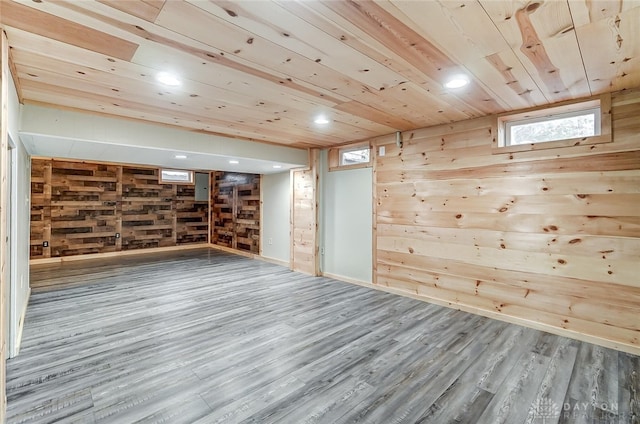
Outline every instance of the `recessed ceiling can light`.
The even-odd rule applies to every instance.
[[[170,86],[178,86],[182,83],[181,82],[177,76],[173,74],[171,74],[167,72],[161,72],[156,75],[157,80],[163,84]]]
[[[323,115],[320,115],[315,118],[314,123],[321,125],[324,125],[329,123],[329,121],[327,117]]]
[[[229,160],[229,163],[232,164],[239,164],[239,161],[237,160]]]
[[[280,165],[273,165],[273,168],[276,169],[280,169],[283,167]]]
[[[470,83],[468,76],[464,75],[456,75],[447,81],[444,85],[447,88],[453,89],[460,88],[465,86]]]
[[[179,154],[174,156],[176,157],[174,158],[179,159],[185,159],[188,157],[185,155]]]

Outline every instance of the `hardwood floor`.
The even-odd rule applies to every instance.
[[[20,356],[7,362],[8,423],[385,423],[640,423],[640,357],[329,279],[309,277],[272,264],[202,248],[151,258],[144,256],[40,267],[32,269],[33,294],[29,305]]]

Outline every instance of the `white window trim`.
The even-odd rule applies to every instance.
[[[159,171],[159,184],[179,184],[194,185],[194,171],[182,169],[178,169],[160,168]],[[189,181],[176,180],[166,179],[163,178],[163,171],[180,172],[189,173]]]
[[[494,137],[492,148],[492,153],[496,154],[576,146],[611,142],[611,97],[608,93],[600,96],[585,100],[564,102],[544,108],[534,108],[523,111],[498,115],[493,130]],[[564,117],[579,115],[594,109],[600,109],[596,116],[596,135],[587,137],[513,145],[508,145],[508,125],[547,121],[551,118]]]
[[[339,149],[339,166],[344,166],[359,165],[368,164],[371,160],[371,148],[367,145],[364,146]],[[367,149],[369,152],[369,160],[355,163],[343,163],[345,154],[358,151],[362,151]]]
[[[363,168],[372,167],[373,151],[370,142],[353,143],[346,145],[334,147],[330,148],[328,153],[329,159],[329,171]],[[364,150],[365,149],[369,149],[369,161],[360,163],[342,165],[342,153],[360,150]]]
[[[511,128],[515,126],[525,125],[537,123],[547,122],[551,120],[572,118],[577,116],[592,115],[594,116],[594,135],[588,137],[601,135],[601,114],[600,107],[591,108],[549,115],[534,117],[526,119],[513,120],[505,121],[505,140],[504,142],[506,146],[512,146],[511,141]],[[557,140],[548,140],[542,141],[535,142],[535,144],[552,142]]]

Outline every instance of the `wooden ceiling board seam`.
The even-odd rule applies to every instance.
[[[403,118],[397,118],[393,115],[387,113],[372,106],[355,101],[351,101],[336,105],[333,109],[342,111],[357,116],[365,116],[369,119],[398,130],[406,130],[415,128],[415,124]]]
[[[291,107],[287,108],[286,113],[278,115],[276,110],[276,114],[259,114],[257,110],[269,108],[269,102],[259,102],[250,100],[250,102],[242,105],[246,110],[242,113],[236,113],[241,116],[244,115],[256,120],[256,115],[263,115],[260,119],[265,121],[269,119],[276,120],[282,119],[283,123],[287,122],[293,126],[310,122],[308,114],[302,110],[297,110]],[[347,134],[360,134],[363,130],[365,135],[371,130],[371,126],[365,118],[354,117],[341,113],[337,113],[334,117],[336,122],[334,130]],[[82,72],[85,74],[80,77],[72,73],[72,79],[75,75],[77,83],[71,84],[67,84],[67,88],[74,85],[78,87],[78,83],[89,84],[89,80],[99,72],[95,69],[74,67],[74,72]],[[24,72],[34,75],[45,73],[50,73],[54,68],[61,72],[70,67],[62,62],[59,66],[53,66],[60,61],[49,60],[49,69],[32,69],[26,64],[22,66],[25,68]],[[133,84],[137,84],[137,89],[142,88],[139,81],[131,80],[131,84],[126,87],[121,85],[117,93],[108,93],[121,98],[134,90]],[[162,87],[157,87],[157,84],[152,84],[144,82],[142,84],[150,88],[149,93],[153,93],[149,98],[149,102],[153,103],[157,98],[158,91],[162,91]],[[100,78],[101,83],[93,83],[105,90],[112,90],[116,84],[115,81],[106,83],[112,75],[107,72],[107,78]],[[170,103],[172,99],[177,101],[180,105],[179,95],[172,95],[167,91],[163,97],[163,101]],[[206,94],[193,99],[188,97],[182,101],[193,102],[199,102],[208,97]],[[375,131],[379,131],[392,132],[393,128],[376,124]],[[61,82],[61,77],[49,77],[50,81]],[[202,115],[203,122],[206,122],[206,116],[209,112],[203,110]],[[173,107],[168,103],[167,109],[181,109],[178,107]],[[295,115],[292,120],[287,119],[287,115]],[[214,110],[217,108],[210,104],[208,106]],[[217,96],[210,96],[213,98],[218,102]],[[233,107],[224,106],[226,110]],[[140,102],[140,96],[136,96]],[[207,105],[201,104],[203,107]]]
[[[410,82],[399,87],[395,87],[389,90],[385,94],[385,98],[394,98],[403,103],[405,110],[410,103],[415,110],[424,116],[421,127],[436,125],[436,123],[444,120],[449,121],[462,120],[482,115],[481,112],[462,105],[453,109],[449,107],[449,94],[443,91],[442,93],[426,93],[417,85]]]
[[[590,95],[585,73],[575,37],[565,36],[574,29],[568,7],[567,1],[537,3],[530,3],[520,0],[510,3],[487,0],[479,0],[484,9],[513,50],[547,99],[549,103]]]
[[[297,2],[276,0],[277,5],[299,16],[308,23],[339,40],[344,44],[361,52],[368,57],[382,64],[403,76],[407,79],[423,86],[427,89],[433,89],[437,84],[429,78],[420,70],[404,60],[394,51],[368,36],[366,33],[338,14],[322,6],[320,2]]]
[[[211,96],[211,101],[216,103],[200,103],[200,99],[208,96],[190,98],[186,93],[163,91],[164,88],[150,82],[122,78],[100,70],[76,66],[74,72],[83,72],[82,76],[77,76],[73,74],[65,75],[64,71],[65,63],[52,60],[47,61],[48,67],[41,66],[36,68],[37,62],[33,59],[26,61],[17,60],[22,72],[22,77],[26,79],[35,78],[45,74],[49,75],[49,79],[58,82],[56,78],[71,78],[78,87],[91,84],[97,89],[110,90],[114,91],[113,95],[119,97],[127,96],[131,99],[133,90],[138,90],[134,97],[146,97],[150,102],[162,100],[164,102],[178,101],[183,102],[187,101],[202,107],[217,107],[222,103],[226,108],[228,104],[219,101],[215,96]],[[250,103],[238,105],[229,105],[250,108]],[[164,97],[156,97],[161,93]],[[18,51],[18,58],[21,52]],[[143,90],[146,85],[147,90]]]
[[[121,1],[117,0],[97,0],[98,2],[109,6],[149,22],[154,22],[157,16],[160,12],[164,3],[159,7],[150,3],[138,0]]]
[[[64,66],[53,69],[34,68],[26,64],[21,66],[21,77],[25,79],[32,79],[44,82],[48,80],[49,84],[69,88],[75,88],[94,93],[113,96],[120,99],[145,103],[155,103],[157,107],[160,101],[165,104],[165,108],[170,111],[179,111],[188,110],[196,116],[199,109],[201,118],[205,123],[209,114],[214,113],[229,120],[236,116],[247,116],[247,121],[270,123],[274,126],[284,125],[311,129],[311,122],[308,115],[304,110],[289,107],[281,113],[280,106],[269,101],[259,102],[250,100],[245,104],[231,104],[223,101],[216,96],[185,97],[167,92],[160,97],[156,87],[150,86],[151,90],[144,92],[140,88],[139,83],[132,81],[130,86],[114,90],[114,84],[105,83],[103,77],[97,82],[91,82],[92,71],[87,69],[84,75],[80,76],[74,75],[68,76],[59,72]],[[359,118],[343,113],[335,113],[332,117],[334,131],[347,134],[391,132],[393,128],[380,124],[372,124],[365,118]],[[274,125],[270,121],[278,122]]]
[[[468,103],[462,102],[457,98],[452,96],[448,96],[448,107],[440,106],[433,109],[440,110],[448,110],[455,114],[455,111],[468,109],[469,107]],[[431,93],[431,91],[439,92],[443,90],[441,82],[436,83],[432,81],[430,84],[431,90],[423,86],[424,95],[437,102],[442,103],[442,100],[436,101],[437,96]],[[299,12],[304,9],[297,8],[293,8],[294,3],[282,3],[283,6]],[[314,20],[309,17],[309,13],[307,13],[307,21],[313,21],[316,26],[321,26],[320,17]],[[305,3],[305,6],[319,8],[320,3],[315,2],[313,3]],[[378,95],[381,97],[387,99],[389,90],[386,90]],[[473,115],[476,116],[483,113],[479,110],[473,109],[474,111]],[[423,119],[417,126],[422,126],[427,125],[430,123],[425,123]],[[322,25],[324,30],[327,31],[329,27],[329,24]],[[379,102],[369,103],[367,104],[379,105]],[[338,22],[339,18],[333,18]],[[411,120],[415,120],[417,118],[410,118]],[[332,34],[337,35],[338,31]],[[398,89],[395,86],[392,90]],[[343,25],[343,21],[340,21],[341,25]],[[346,37],[348,41],[351,37]],[[412,65],[406,65],[410,67]],[[379,108],[381,106],[375,106]]]
[[[25,81],[23,88],[25,101],[38,101],[44,104],[58,104],[74,108],[91,110],[95,112],[118,116],[124,115],[143,120],[149,120],[142,116],[151,115],[164,118],[161,122],[175,125],[181,120],[188,120],[194,124],[185,126],[194,129],[210,130],[214,127],[231,131],[241,137],[268,141],[281,140],[289,140],[293,137],[307,141],[326,139],[333,142],[332,138],[318,135],[312,139],[297,134],[292,128],[285,133],[277,133],[272,137],[272,131],[266,128],[261,128],[259,132],[255,127],[247,127],[240,123],[224,121],[219,122],[213,118],[206,122],[197,122],[198,116],[193,117],[185,113],[176,113],[167,117],[166,111],[156,109],[148,105],[140,105],[133,102],[123,102],[117,99],[86,93],[76,93],[70,90],[31,81]],[[125,114],[124,109],[129,110],[129,106],[134,114]],[[119,106],[113,107],[113,101],[118,102]],[[80,102],[83,106],[78,106]]]
[[[210,114],[215,114],[218,119],[226,119],[230,122],[235,122],[234,118],[245,113],[251,113],[254,121],[258,120],[265,121],[273,117],[269,112],[261,112],[259,107],[252,109],[248,107],[218,106],[212,103],[191,105],[187,108],[171,95],[162,96],[162,104],[158,101],[156,96],[137,94],[133,96],[127,94],[127,90],[114,91],[109,85],[93,84],[88,81],[48,71],[49,70],[31,68],[27,66],[22,66],[20,76],[23,80],[28,81],[40,82],[51,86],[55,86],[62,90],[73,89],[112,98],[114,102],[135,102],[141,104],[154,104],[170,113],[184,113],[188,110],[190,115],[197,116],[204,123],[208,122]],[[298,122],[283,116],[282,124],[294,126]]]
[[[585,0],[581,1],[570,1],[569,6],[572,12],[574,19],[574,25],[578,27],[603,20],[607,20],[611,18],[615,18],[619,14],[628,12],[636,8],[640,8],[640,3],[636,0],[620,0],[616,1],[606,0]]]
[[[224,51],[224,58],[218,58],[217,63],[232,62],[228,57],[239,57],[250,63],[253,69],[243,69],[244,72],[253,73],[260,72],[264,78],[281,81],[280,77],[274,77],[274,73],[286,75],[285,79],[290,84],[302,81],[312,86],[319,92],[324,91],[352,99],[358,99],[366,102],[371,92],[379,89],[354,80],[323,65],[300,55],[282,48],[276,44],[247,32],[243,33],[237,31],[235,26],[219,20],[211,15],[184,16],[182,21],[176,21],[178,12],[187,13],[193,10],[185,11],[176,7],[186,7],[187,3],[172,3],[167,4],[158,18],[157,22],[166,27],[171,24],[171,30],[191,38],[197,38],[209,45],[215,41],[228,43],[224,46],[216,46],[218,51]],[[213,32],[211,26],[222,25],[224,30],[218,28],[218,33],[225,33],[224,37],[216,37]],[[258,62],[264,70],[257,71]],[[194,22],[195,17],[200,18],[199,22]]]
[[[529,73],[523,68],[521,63],[513,51],[509,49],[503,52],[495,54],[485,57],[480,66],[488,64],[498,71],[502,76],[502,80],[507,88],[518,96],[520,101],[516,104],[510,104],[510,110],[514,110],[531,107],[531,105],[542,106],[548,103],[547,99],[539,89],[537,85],[530,77]],[[527,85],[523,85],[521,81],[523,76],[526,76]],[[477,76],[479,74],[475,71],[476,67],[467,65]],[[506,55],[508,62],[504,62]],[[520,66],[511,66],[516,64]]]
[[[461,67],[428,40],[421,36],[404,23],[374,3],[368,2],[359,3],[352,0],[347,0],[339,2],[322,2],[352,21],[388,47],[399,51],[406,61],[421,69],[431,78],[435,81],[446,81],[446,74],[442,71],[457,72]],[[466,89],[466,93],[470,94],[467,99],[460,98],[461,101],[478,110],[488,114],[502,110],[498,102],[477,83],[472,82]]]
[[[456,2],[431,1],[427,2],[409,2],[400,0],[389,3],[385,1],[378,1],[379,5],[389,11],[392,6],[402,13],[402,18],[413,30],[429,39],[441,50],[455,61],[462,64],[477,81],[482,81],[484,89],[501,99],[502,103],[512,110],[527,107],[532,104],[541,105],[547,103],[546,99],[539,91],[531,78],[477,0]],[[491,40],[487,43],[485,39],[488,35]]]
[[[311,107],[323,107],[330,108],[335,105],[350,100],[341,96],[326,96],[316,90],[309,94],[309,90],[301,91],[289,85],[285,78],[282,79],[283,83],[274,84],[268,83],[261,77],[247,74],[240,75],[237,71],[225,66],[218,65],[214,62],[204,61],[200,58],[186,52],[173,50],[169,47],[150,42],[141,44],[133,58],[130,66],[137,66],[151,70],[169,66],[164,64],[165,58],[170,52],[174,61],[179,64],[176,68],[177,73],[188,75],[190,79],[186,79],[182,86],[186,86],[190,84],[201,84],[247,95],[271,98],[281,98],[284,105],[290,102],[295,104],[303,103]],[[240,76],[234,79],[236,75]]]
[[[274,128],[267,125],[260,126],[255,124],[248,126],[243,123],[217,119],[206,121],[199,121],[194,118],[183,114],[177,113],[171,118],[160,119],[160,121],[171,125],[183,126],[195,130],[214,132],[218,134],[232,133],[239,137],[254,139],[277,144],[291,145],[293,139],[300,141],[305,141],[308,145],[325,146],[334,145],[339,138],[329,135],[317,133],[311,138],[307,137],[308,132],[304,128],[296,129],[293,125],[285,128]],[[86,103],[78,95],[55,93],[47,96],[41,92],[37,97],[29,98],[29,102],[38,102],[51,105],[53,101],[62,102],[65,106],[78,109],[84,108],[109,115],[126,117],[134,119],[144,120],[157,119],[163,115],[159,112],[153,113],[148,108],[140,115],[142,108],[137,104],[130,102],[118,102],[116,107],[105,98],[103,103],[92,102]],[[355,136],[362,132],[360,129],[349,132]],[[358,136],[365,138],[371,137],[365,133]],[[28,85],[26,92],[28,97],[30,88]],[[65,101],[65,99],[72,99],[72,101]],[[260,127],[258,131],[255,127]]]
[[[109,73],[117,68],[127,67],[128,68],[135,67],[135,69],[131,69],[126,76],[126,77],[136,81],[142,81],[157,86],[157,91],[170,90],[175,90],[174,88],[162,87],[152,80],[151,70],[143,67],[139,65],[131,64],[127,62],[109,62],[106,57],[96,55],[95,60],[103,61],[104,65],[102,66],[97,64],[94,60],[90,60],[82,64],[82,69],[90,68]],[[77,54],[71,53],[63,55],[60,54],[54,55],[59,57],[64,56],[69,58],[68,61],[72,57],[77,57]],[[138,77],[140,75],[140,71],[146,75],[142,80]],[[53,50],[60,53],[60,46],[58,45]],[[26,45],[26,40],[21,43],[23,44],[18,43],[21,47]],[[33,39],[29,39],[29,45],[33,45]],[[51,59],[52,61],[56,61],[56,59]],[[84,70],[80,70],[80,72],[85,72]],[[39,53],[31,53],[36,55]],[[188,91],[185,95],[189,95]],[[279,95],[283,95],[281,91]]]
[[[313,61],[319,61],[324,65],[354,80],[372,87],[389,87],[394,86],[404,81],[404,77],[377,62],[353,48],[345,48],[344,44],[273,3],[258,2],[248,3],[224,1],[208,2],[203,2],[196,0],[185,0],[190,3],[220,20],[250,32],[256,36],[262,38]]]
[[[640,85],[640,43],[633,41],[640,39],[640,7],[633,9],[577,27],[575,31],[582,54],[588,80],[591,90],[595,94],[632,88]]]
[[[252,75],[279,86],[284,85],[311,96],[320,97],[338,103],[349,99],[329,90],[325,90],[312,84],[306,84],[288,79],[286,73],[276,74],[272,71],[237,57],[232,60],[226,55],[218,49],[213,49],[207,44],[169,30],[159,25],[151,24],[99,3],[92,4],[91,10],[84,8],[84,2],[74,3],[63,2],[54,4],[46,3],[48,9],[61,15],[65,10],[75,14],[79,14],[78,19],[84,20],[91,18],[97,26],[111,32],[116,32],[123,37],[134,40],[138,43],[151,42],[157,43],[179,51],[183,51],[206,61],[222,66],[227,66],[233,70]],[[126,24],[110,16],[119,13],[120,18],[127,19]],[[144,25],[152,30],[148,30],[140,25]],[[112,15],[106,15],[99,12],[110,13]],[[137,20],[139,23],[129,23]]]
[[[119,100],[104,96],[92,95],[93,101],[80,100],[69,90],[62,90],[56,86],[49,86],[43,83],[27,81],[25,85],[25,100],[32,103],[36,102],[50,105],[58,103],[70,108],[79,109],[86,108],[98,113],[102,113],[112,116],[126,116],[137,120],[149,121],[149,116],[166,117],[160,121],[172,125],[182,125],[194,130],[200,130],[224,134],[223,129],[234,132],[237,136],[275,143],[291,144],[291,138],[311,144],[326,146],[336,144],[336,137],[318,132],[312,138],[306,137],[307,132],[289,126],[285,131],[264,126],[257,132],[254,127],[248,127],[242,123],[221,120],[198,121],[198,117],[182,113],[171,114],[172,118],[166,118],[167,115],[147,105],[139,105],[132,102],[119,102],[117,107],[113,107],[113,102]],[[32,86],[41,91],[34,96],[31,92]]]
[[[115,60],[93,52],[83,51],[79,48],[35,36],[18,29],[7,28],[14,50],[27,52],[53,61],[62,60],[76,67],[95,69],[112,75],[156,85],[160,91],[163,87],[155,79],[153,74],[155,70],[135,63]],[[310,106],[315,104],[308,99],[291,95],[291,90],[285,87],[277,87],[281,90],[268,90],[270,95],[285,96],[293,102],[301,101]],[[198,91],[209,86],[216,89],[227,90],[231,93],[239,93],[246,96],[246,92],[230,90],[231,85],[223,83],[219,86],[187,80],[184,85],[188,88],[192,85],[196,86]],[[232,87],[239,87],[244,88],[245,84],[236,84]],[[184,94],[194,94],[194,90],[187,90]],[[251,94],[255,95],[255,91],[250,88]],[[327,101],[326,105],[334,105]],[[174,91],[178,88],[169,88]],[[136,54],[140,54],[140,48]],[[261,100],[256,97],[256,101]]]
[[[331,32],[333,36],[340,38],[344,43],[352,45],[358,44],[361,49],[365,46],[360,42],[366,33],[338,14],[322,6],[321,2],[306,2],[302,3],[288,2],[278,2],[281,6],[293,11],[299,15],[303,15],[308,22],[312,22],[316,26],[320,27],[325,31]],[[440,93],[444,90],[441,82],[435,82],[422,73],[412,70],[413,66],[384,46],[376,41],[375,48],[369,50],[375,52],[385,52],[385,57],[379,60],[384,60],[387,66],[397,68],[398,72],[406,76],[412,81],[420,86],[426,96],[434,101],[442,103],[443,99],[439,98]],[[366,102],[380,110],[391,112],[395,110],[402,110],[402,104],[398,105],[398,109],[390,109],[384,105],[390,100],[386,92],[380,92],[378,97],[383,98],[382,103],[376,99]],[[458,110],[470,109],[469,105],[448,95],[446,108],[451,114]],[[428,125],[418,117],[411,118],[407,116],[411,111],[405,108],[404,118],[417,123],[416,127]],[[481,112],[472,108],[477,115]],[[340,26],[334,28],[331,24]],[[348,31],[342,28],[348,26]],[[437,107],[438,111],[444,107]],[[408,71],[402,71],[402,67]],[[350,34],[345,36],[344,33]]]
[[[3,1],[3,17],[14,62],[13,69],[24,102],[39,102],[186,128],[192,131],[212,132],[278,144],[319,147],[344,144],[357,139],[385,140],[399,128],[408,138],[418,134],[411,129],[440,125],[460,129],[459,120],[491,119],[492,114],[544,105],[564,99],[580,99],[594,93],[640,88],[640,1],[577,0],[553,1],[506,0],[412,1],[397,0],[292,2],[287,0],[263,1],[254,5],[229,0],[169,2],[162,0],[129,0],[126,4],[112,0],[59,1]],[[618,145],[589,146],[601,153],[633,145],[634,135],[627,128],[634,119],[632,114],[617,121]],[[442,87],[448,71],[463,71],[471,77],[472,85],[456,91]],[[133,46],[130,57],[120,58],[98,51],[108,38]],[[158,71],[180,71],[181,87],[163,87],[155,79]],[[326,112],[333,123],[325,128],[310,124],[313,114]],[[16,28],[5,23],[20,16],[37,19]],[[97,45],[77,46],[88,30]],[[522,151],[513,155],[514,160],[527,160],[531,154]],[[557,148],[552,154],[574,154]],[[573,150],[581,154],[587,151],[581,146]],[[122,55],[115,44],[109,49]]]
[[[167,123],[156,120],[152,122],[136,117],[109,114],[102,111],[96,111],[46,102],[31,100],[25,100],[25,104],[49,108],[53,108],[62,110],[75,112],[116,119],[121,119],[133,122],[152,124],[170,128],[179,129],[188,132],[207,134],[246,141],[253,141],[276,146],[295,147],[303,147],[301,146],[295,146],[292,144],[286,144],[282,142],[276,142],[254,138],[250,138],[246,136],[238,136],[219,132],[196,129],[184,126],[179,126],[172,123]]]
[[[534,79],[530,68],[525,66],[521,56],[516,53],[517,45],[513,45],[503,31],[499,28],[499,23],[485,6],[482,0],[476,0],[481,7],[485,14],[490,20],[493,26],[501,35],[503,39],[515,57],[518,63],[520,68],[522,68],[535,88],[530,90],[533,92],[540,93],[544,100],[542,104],[547,104],[552,103],[546,91],[543,91],[538,81]],[[506,21],[512,19],[513,13],[509,12],[513,6],[509,6],[506,10],[502,10],[497,12],[494,9],[493,14],[499,16]]]
[[[130,60],[138,45],[131,42],[115,36],[98,31],[86,26],[51,14],[40,10],[36,6],[43,3],[26,2],[22,3],[11,0],[3,0],[3,13],[2,20],[3,24],[52,38],[56,40],[101,53],[124,60]]]
[[[473,90],[482,89],[484,94],[488,95],[498,103],[502,108],[511,107],[511,103],[490,88],[479,78],[471,78],[475,74],[467,66],[468,61],[461,60],[456,53],[465,50],[460,48],[460,44],[456,43],[455,48],[449,49],[443,48],[441,43],[436,42],[425,29],[429,26],[423,25],[418,25],[413,19],[417,17],[424,16],[427,12],[424,8],[438,4],[435,2],[406,2],[402,3],[376,0],[375,4],[383,10],[401,22],[414,32],[426,40],[432,45],[434,49],[440,52],[449,59],[453,67],[439,67],[437,71],[442,72],[440,83],[444,84],[452,75],[463,74],[470,77]],[[406,14],[399,4],[411,5],[420,7],[410,14]],[[447,89],[447,92],[454,95],[465,93],[469,90],[469,85],[462,90]],[[443,36],[442,39],[455,43],[450,33],[448,36]],[[435,19],[436,22],[448,22],[450,18],[443,17],[443,19]],[[466,9],[467,4],[463,3],[464,7],[461,6],[456,9]],[[491,66],[488,69],[495,71]],[[428,9],[430,13],[434,9]],[[476,48],[471,51],[479,50]]]

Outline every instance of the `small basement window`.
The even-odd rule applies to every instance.
[[[369,144],[364,144],[360,143],[356,145],[350,145],[329,149],[329,170],[346,169],[354,168],[371,167],[371,148]]]
[[[160,169],[160,183],[163,184],[177,183],[180,184],[194,184],[194,175],[193,171],[188,170],[166,169]]]
[[[609,107],[610,103],[610,97],[604,96],[600,98],[582,102],[566,104],[554,107],[507,115],[503,115],[498,118],[497,141],[493,145],[501,151],[518,151],[609,142],[611,139]]]
[[[558,114],[549,116],[510,121],[505,123],[505,146],[537,143],[569,139],[595,136],[600,134],[600,108],[593,108],[585,110]]]
[[[340,150],[340,166],[344,166],[360,164],[365,164],[369,163],[370,159],[370,149],[367,145],[367,147],[359,148],[344,150]]]

